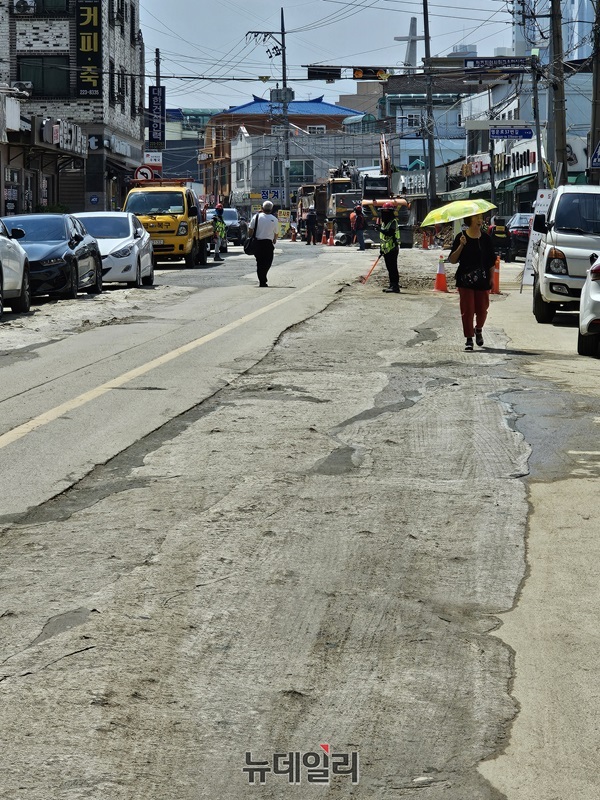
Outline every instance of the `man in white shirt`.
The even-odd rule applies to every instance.
[[[249,233],[251,236],[256,226],[256,245],[255,256],[257,267],[257,274],[260,287],[267,287],[267,274],[272,264],[274,251],[274,246],[277,240],[279,229],[279,223],[276,217],[271,213],[273,208],[273,203],[269,201],[265,201],[262,206],[263,211],[258,213],[250,222]]]

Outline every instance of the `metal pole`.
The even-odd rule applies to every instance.
[[[555,121],[555,159],[557,175],[557,184],[568,184],[568,168],[566,144],[566,106],[564,86],[564,71],[562,45],[562,18],[560,0],[551,0],[551,13],[553,52],[553,61],[550,66],[554,69],[552,78],[554,103],[553,109]]]
[[[542,153],[541,132],[539,114],[539,99],[537,81],[538,83],[539,65],[538,60],[536,56],[532,56],[531,61],[532,99],[532,107],[535,126],[537,157],[537,165],[538,189],[546,188],[545,172],[543,162]]]
[[[490,184],[491,188],[490,193],[490,197],[492,204],[496,205],[495,167],[494,163],[495,149],[495,141],[491,135],[491,131],[488,127],[488,143],[490,163],[489,176],[490,174]],[[488,103],[490,118],[492,118],[492,106],[491,89],[488,87]]]
[[[432,81],[430,61],[431,55],[428,10],[428,4],[427,0],[423,0],[424,32],[425,56],[426,86],[426,107],[427,119],[426,123],[427,129],[429,170],[428,193],[428,211],[432,209],[435,204],[437,194],[436,187],[434,127],[432,85]]]
[[[156,80],[156,86],[160,88],[160,52],[159,48],[155,48],[155,58]]]
[[[596,185],[600,184],[600,169],[592,167],[591,160],[596,148],[600,143],[600,59],[599,55],[600,45],[600,3],[596,1],[596,13],[593,31],[593,46],[592,50],[593,56],[592,109],[589,146],[588,149],[590,161],[590,183]]]
[[[285,35],[284,11],[281,7],[281,31],[282,53],[282,76],[283,98],[283,117],[285,141],[284,146],[284,187],[285,199],[283,207],[287,209],[291,209],[290,198],[290,182],[289,178],[290,168],[289,131],[288,104],[287,95],[287,76]]]

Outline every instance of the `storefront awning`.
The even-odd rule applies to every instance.
[[[471,195],[475,195],[488,192],[491,192],[491,185],[490,181],[485,183],[482,183],[475,186],[468,187],[470,191]]]
[[[438,194],[444,200],[451,201],[460,200],[464,200],[469,198],[470,192],[468,188],[461,188]]]
[[[517,185],[532,181],[537,180],[537,174],[533,174],[531,175],[523,176],[513,180],[509,180],[505,182],[498,187],[498,191],[509,192],[513,191]]]

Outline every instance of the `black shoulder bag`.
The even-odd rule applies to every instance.
[[[244,252],[248,255],[255,255],[256,251],[256,234],[258,223],[259,213],[256,214],[252,235],[248,238],[246,240],[243,246]]]

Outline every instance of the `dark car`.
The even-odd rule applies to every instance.
[[[508,244],[505,259],[508,263],[512,261],[518,256],[526,257],[529,240],[531,227],[532,213],[517,213],[507,222]]]
[[[237,209],[233,208],[225,208],[223,211],[223,218],[227,228],[227,241],[237,245],[242,245],[246,240],[248,233],[248,224],[244,219],[239,216]],[[206,210],[206,220],[211,222],[216,212],[213,207]],[[221,246],[221,252],[227,252],[227,244]]]
[[[102,260],[97,241],[86,230],[82,222],[71,215],[63,214],[28,214],[1,218],[10,232],[14,228],[22,229],[26,234],[18,240],[28,256],[31,291],[32,295],[56,295],[67,298],[75,298],[80,289],[86,289],[89,294],[98,294],[102,292]]]
[[[492,239],[493,246],[496,253],[504,257],[506,256],[509,244],[507,225],[507,220],[505,217],[495,216],[492,223],[488,228],[488,232]]]

